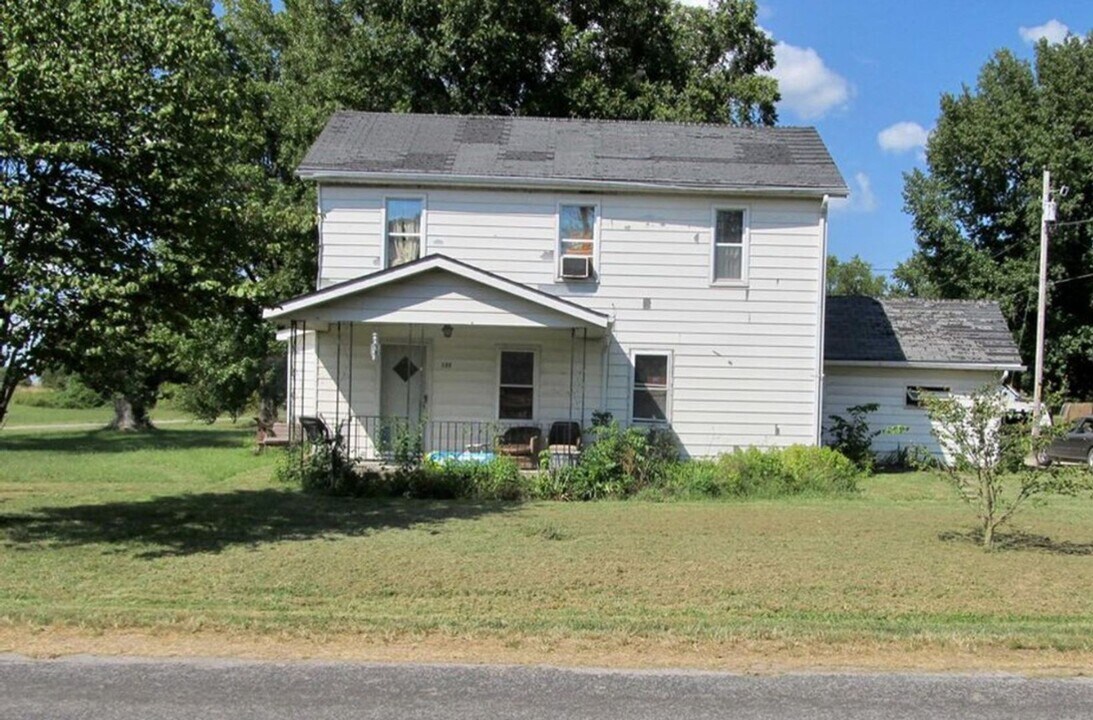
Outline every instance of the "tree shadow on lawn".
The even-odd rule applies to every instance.
[[[1085,543],[1077,543],[1066,541],[1056,541],[1047,536],[1027,533],[1020,531],[998,532],[994,539],[994,550],[1035,550],[1060,555],[1093,555],[1093,542]],[[964,542],[982,545],[983,534],[981,528],[967,531],[947,531],[938,534],[939,539],[948,542]]]
[[[118,453],[148,450],[175,450],[229,448],[243,449],[247,425],[237,425],[229,429],[209,427],[198,429],[155,429],[137,433],[126,433],[106,430],[80,431],[71,432],[63,431],[35,434],[12,434],[0,433],[0,449],[4,450],[55,453]]]
[[[290,490],[269,489],[165,496],[141,501],[40,508],[29,513],[0,515],[0,530],[5,534],[7,547],[30,549],[32,545],[72,546],[97,543],[117,544],[119,553],[133,550],[140,559],[219,552],[233,546],[255,547],[263,543],[364,536],[380,531],[441,524],[452,519],[467,519],[516,509],[516,503],[481,503],[457,501],[367,500],[313,496]]]

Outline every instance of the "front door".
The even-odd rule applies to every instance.
[[[382,367],[380,416],[385,420],[405,420],[412,426],[416,426],[422,418],[425,408],[425,383],[426,349],[424,345],[384,345],[381,354]]]

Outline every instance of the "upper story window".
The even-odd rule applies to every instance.
[[[742,283],[747,281],[746,273],[747,251],[746,211],[742,209],[716,209],[713,236],[712,279],[714,283]]]
[[[419,198],[387,198],[385,204],[385,239],[386,267],[392,267],[416,260],[421,257],[423,248],[423,200]]]
[[[590,279],[594,276],[593,264],[596,253],[597,231],[597,206],[592,204],[562,204],[559,209],[559,276],[563,279],[571,280]]]

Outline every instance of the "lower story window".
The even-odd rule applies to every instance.
[[[634,358],[634,372],[632,406],[632,420],[638,422],[665,422],[668,417],[668,399],[670,383],[670,359],[668,353],[635,353]]]
[[[532,419],[534,414],[535,355],[534,351],[512,351],[506,350],[500,352],[500,371],[498,415],[500,419]]]

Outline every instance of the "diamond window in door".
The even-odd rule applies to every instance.
[[[408,382],[411,378],[420,371],[420,368],[413,363],[408,357],[404,356],[394,365],[393,370],[404,382]]]

